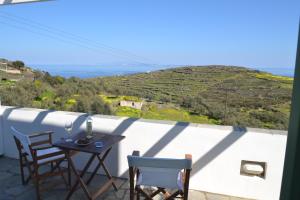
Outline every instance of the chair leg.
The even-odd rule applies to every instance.
[[[140,199],[140,195],[141,195],[145,198],[142,198],[148,200],[152,200],[154,199],[143,190],[139,187],[141,186],[137,186],[136,188],[137,194],[137,199],[139,200]]]
[[[56,162],[57,167],[58,171],[62,178],[66,186],[67,190],[69,189],[69,184],[67,180],[66,180],[62,170],[61,167],[60,167],[58,162]]]
[[[184,189],[183,194],[184,192],[184,200],[188,200],[189,185],[190,174],[191,170],[189,169],[187,169],[185,173],[185,178]]]
[[[140,193],[141,192],[137,191],[137,200],[140,200]]]
[[[133,167],[130,167],[129,170],[129,175],[130,189],[130,200],[134,200],[135,193],[134,180],[134,171]]]
[[[32,176],[33,180],[34,178],[35,189],[36,187],[36,192],[37,200],[40,200],[41,199],[40,194],[40,189],[39,180],[40,182],[39,178],[40,180],[39,173],[39,168],[37,164],[38,163],[34,163],[33,167],[34,169]]]
[[[51,164],[51,171],[54,171],[54,165],[52,161]]]
[[[29,162],[25,156],[25,163],[24,168],[26,166],[28,170],[29,175],[28,176],[26,180],[25,181],[25,185],[26,183],[27,185],[31,178],[34,178],[34,171],[32,171],[31,166]]]
[[[36,176],[35,179],[34,183],[35,181],[36,193],[37,199],[40,200],[41,199],[40,194],[39,182],[39,178],[37,174]]]
[[[20,155],[19,163],[20,167],[21,179],[23,185],[25,185],[24,169],[23,159],[22,155],[21,157]]]
[[[69,162],[68,163],[68,183],[71,188],[71,170]]]

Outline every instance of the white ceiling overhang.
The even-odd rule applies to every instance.
[[[26,3],[35,2],[48,1],[46,0],[0,0],[0,5],[9,5],[21,3]]]

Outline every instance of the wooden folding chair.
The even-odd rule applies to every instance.
[[[134,151],[132,155],[127,157],[129,166],[130,190],[130,200],[134,200],[135,196],[138,197],[135,199],[139,200],[142,195],[146,200],[150,200],[157,195],[161,193],[163,194],[165,200],[180,198],[187,200],[188,198],[188,194],[190,174],[192,167],[192,156],[187,154],[185,159],[154,158],[146,157],[140,157],[138,151]],[[146,186],[150,187],[154,187],[157,189],[153,192],[149,193],[143,189]],[[171,194],[167,189],[174,190]]]
[[[64,183],[66,184],[67,188],[70,186],[71,180],[69,165],[67,169],[68,175],[68,182],[65,178],[63,174],[66,170],[62,170],[60,166],[61,162],[66,159],[65,153],[58,148],[52,146],[52,136],[53,132],[50,131],[48,132],[37,133],[29,135],[24,134],[20,132],[13,127],[11,127],[12,133],[19,153],[21,178],[23,184],[27,184],[32,177],[36,188],[37,199],[40,199],[40,184],[39,186],[41,180],[51,176],[55,176],[60,175],[63,179]],[[42,173],[38,172],[40,167],[48,164],[52,165],[50,171]],[[28,169],[29,175],[26,179],[25,177],[24,170],[25,166]],[[44,138],[48,135],[47,139]]]

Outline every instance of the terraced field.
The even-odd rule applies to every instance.
[[[214,119],[223,124],[245,125],[245,126],[269,128],[282,129],[286,129],[288,125],[289,108],[292,88],[293,79],[288,77],[278,76],[271,74],[241,67],[227,66],[206,66],[202,67],[184,67],[157,71],[126,76],[119,76],[99,78],[97,80],[104,84],[105,89],[114,94],[129,95],[147,99],[151,101],[165,103],[173,103],[194,115],[206,116],[210,119]]]

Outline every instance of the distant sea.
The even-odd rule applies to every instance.
[[[49,72],[50,74],[55,76],[57,75],[62,76],[67,78],[71,77],[88,78],[108,76],[128,75],[138,73],[148,72],[153,71],[170,68],[174,67],[174,65],[165,66],[153,65],[132,66],[128,65],[106,66],[81,65],[66,65],[36,64],[28,65],[35,69]],[[293,77],[294,73],[294,68],[265,68],[251,68],[251,69],[263,71],[271,73],[277,75]]]
[[[48,72],[52,75],[57,75],[62,76],[67,78],[71,77],[88,78],[99,77],[110,76],[127,75],[146,72],[162,69],[166,67],[158,66],[154,67],[146,66],[121,66],[123,65],[115,66],[104,66],[82,65],[41,65],[33,64],[28,66],[33,67],[31,68],[35,69]]]

